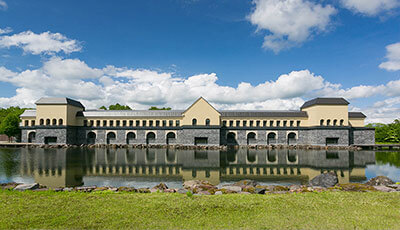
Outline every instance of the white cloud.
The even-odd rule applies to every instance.
[[[12,29],[9,27],[7,27],[3,29],[0,28],[0,36],[2,34],[6,34],[12,32]]]
[[[392,121],[399,114],[400,92],[400,80],[389,82],[383,85],[362,85],[344,89],[340,84],[334,84],[325,80],[322,76],[317,75],[307,70],[293,71],[287,74],[283,74],[274,80],[268,80],[255,86],[247,82],[242,82],[234,87],[217,84],[218,76],[214,73],[196,75],[185,78],[177,77],[171,73],[142,69],[120,68],[113,66],[107,66],[101,69],[93,68],[82,61],[77,59],[62,59],[58,57],[53,57],[43,63],[42,67],[35,69],[29,69],[18,72],[10,71],[4,67],[0,67],[0,82],[7,82],[17,87],[16,96],[0,98],[0,107],[15,105],[26,107],[33,107],[36,100],[43,96],[56,97],[69,97],[79,100],[89,108],[98,108],[102,105],[118,103],[126,104],[137,109],[147,109],[150,105],[167,106],[177,109],[185,109],[199,97],[203,96],[219,109],[259,109],[298,110],[305,100],[319,96],[338,96],[353,100],[360,98],[368,98],[376,96],[399,98],[398,101],[384,101],[370,108],[360,109],[367,114],[369,121]]]
[[[395,71],[400,70],[400,41],[399,43],[395,43],[387,46],[386,48],[387,52],[386,57],[387,61],[380,64],[379,67],[386,70],[391,71]]]
[[[8,6],[6,2],[4,0],[0,0],[0,10],[7,10]]]
[[[400,1],[398,0],[341,0],[342,5],[346,8],[353,11],[354,12],[359,13],[370,16],[374,16],[384,11],[387,11],[395,8],[400,6]]]
[[[288,48],[301,44],[310,38],[314,34],[325,31],[329,25],[331,17],[336,13],[336,9],[330,5],[323,6],[306,0],[254,0],[255,7],[253,12],[248,17],[248,18],[252,24],[257,26],[257,31],[266,30],[270,33],[264,37],[263,47],[267,49],[271,49],[276,53]]]
[[[81,50],[81,46],[79,42],[75,40],[70,39],[63,35],[59,33],[44,32],[40,34],[37,34],[31,31],[27,31],[17,34],[10,35],[4,36],[0,36],[0,48],[20,47],[27,53],[31,53],[36,55],[44,53],[47,54],[52,54],[60,52],[63,52],[67,54]]]

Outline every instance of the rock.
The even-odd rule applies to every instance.
[[[83,192],[90,192],[94,190],[95,188],[96,190],[96,186],[82,186],[80,187],[76,187],[75,190]]]
[[[34,191],[40,191],[38,192],[42,191],[46,191],[50,190],[47,188],[38,188],[33,190]]]
[[[222,191],[216,191],[214,195],[222,195],[223,194]]]
[[[203,195],[210,195],[212,194],[208,191],[201,191],[196,194]]]
[[[117,192],[118,190],[118,188],[112,187],[111,187],[107,190],[110,191]]]
[[[311,186],[315,186],[326,187],[331,187],[335,186],[338,182],[338,179],[335,173],[331,172],[327,173],[324,173],[317,176],[312,179],[309,184]]]
[[[120,187],[119,186],[118,191],[130,192],[134,192],[137,190],[135,188],[131,187]]]
[[[255,193],[258,194],[265,194],[266,193],[266,189],[264,188],[255,188]]]
[[[394,184],[386,186],[388,187],[398,190],[396,191],[400,191],[400,184]]]
[[[240,192],[240,194],[244,194],[247,195],[252,193],[246,192]]]
[[[18,184],[14,182],[10,182],[8,183],[4,183],[0,184],[0,187],[3,189],[14,189],[17,185],[18,187]]]
[[[150,189],[146,188],[139,188],[137,191],[137,192],[142,193],[150,193],[151,192]]]
[[[18,185],[13,189],[19,191],[31,190],[39,188],[39,184],[38,183],[35,183],[31,184],[22,184]]]
[[[395,184],[392,180],[385,176],[378,176],[373,178],[372,178],[367,182],[364,184],[371,186],[385,186]]]
[[[386,192],[395,192],[396,190],[397,189],[389,188],[391,187],[381,186],[373,186],[377,191]]]
[[[56,192],[60,192],[63,191],[63,188],[54,188],[53,190]]]
[[[161,191],[160,190],[155,188],[151,188],[150,191],[150,193],[163,192]]]
[[[374,187],[372,186],[367,185],[358,183],[349,183],[347,184],[339,184],[338,188],[342,190],[343,191],[348,191],[361,192],[365,192],[376,191]]]
[[[95,192],[100,191],[105,191],[109,189],[108,187],[98,187],[96,188],[92,191],[97,191]]]
[[[228,190],[233,191],[237,193],[241,192],[242,190],[243,189],[239,186],[234,186],[226,185],[228,186],[224,186],[221,188]]]
[[[67,187],[68,188],[64,188],[63,191],[67,191],[68,192],[73,191],[73,188]]]
[[[167,193],[174,193],[177,191],[174,189],[165,189],[164,192]]]
[[[252,180],[243,180],[239,181],[233,184],[234,186],[238,186],[243,187],[248,186],[257,187],[255,186],[259,185],[256,181]]]
[[[166,184],[162,183],[159,184],[153,187],[153,189],[156,189],[162,191],[168,189],[168,186]]]
[[[193,180],[189,181],[185,181],[183,185],[184,189],[186,189],[191,191],[194,193],[198,193],[201,191],[207,191],[212,194],[217,190],[217,187],[210,183],[211,182],[200,180]]]

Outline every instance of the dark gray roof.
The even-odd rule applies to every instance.
[[[220,111],[222,117],[308,117],[307,113],[303,111],[281,111],[275,110],[277,111],[261,110],[234,110],[228,111],[230,110],[226,110],[224,111]]]
[[[84,108],[84,106],[78,101],[68,98],[41,98],[34,104],[39,105],[47,104],[52,105],[71,105],[77,107]]]
[[[184,110],[86,110],[88,111],[84,111],[78,112],[77,116],[92,117],[178,117],[182,116],[182,114]]]
[[[348,115],[349,118],[366,118],[366,114],[365,116],[362,112],[349,112]]]
[[[304,103],[301,107],[301,109],[309,107],[315,105],[348,105],[349,103],[348,101],[343,98],[316,98],[311,100],[310,100]]]
[[[35,117],[36,115],[36,110],[26,110],[19,116],[22,117]]]

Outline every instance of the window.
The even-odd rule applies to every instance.
[[[243,127],[246,127],[247,125],[247,121],[243,121]]]
[[[147,126],[147,121],[145,120],[142,121],[142,126]]]
[[[333,126],[337,126],[337,120],[335,120],[337,119],[333,120]]]
[[[100,120],[97,120],[96,122],[96,126],[99,127],[100,125]]]
[[[192,119],[192,124],[193,126],[197,125],[197,119],[193,118],[195,119]]]
[[[227,121],[223,120],[225,121],[222,121],[223,126],[226,126],[227,125]]]
[[[35,120],[31,120],[31,126],[35,126]]]
[[[260,121],[256,121],[256,126],[259,127],[260,127]]]
[[[159,127],[160,125],[160,121],[158,120],[156,120],[156,127]]]
[[[29,126],[29,121],[27,120],[25,120],[25,126]]]
[[[180,126],[180,121],[178,120],[176,120],[175,124],[177,125],[175,126]]]
[[[169,120],[169,126],[173,126],[173,121],[171,120]]]
[[[107,121],[105,120],[103,120],[103,127],[106,127],[107,125]]]
[[[344,124],[344,120],[342,118],[340,121],[340,126],[343,126]]]
[[[294,121],[290,121],[290,127],[293,127],[294,125]]]
[[[83,124],[86,128],[87,125],[87,122],[89,121],[85,120],[84,119]]]
[[[272,121],[270,121],[270,126],[271,128],[274,124],[274,122]]]
[[[263,127],[266,127],[267,125],[267,121],[263,121]]]
[[[301,123],[301,121],[297,121],[297,126],[300,127]]]
[[[205,125],[208,126],[210,125],[210,119],[207,118],[205,121]]]
[[[320,121],[320,126],[323,126],[324,124],[324,120],[322,118]]]
[[[149,122],[149,126],[152,127],[153,125],[153,120],[150,120]]]
[[[94,122],[93,120],[90,120],[89,125],[91,128],[93,126]]]
[[[163,120],[162,122],[162,126],[165,127],[167,123],[166,120]]]
[[[110,120],[109,122],[109,126],[112,127],[114,124],[113,120]]]
[[[287,125],[287,121],[283,121],[283,126],[286,127]]]
[[[116,122],[116,126],[119,127],[120,125],[120,121],[118,119]]]
[[[331,124],[331,120],[328,119],[327,122],[327,126],[330,126]]]
[[[239,127],[240,125],[240,121],[236,121],[236,127]]]
[[[140,121],[138,120],[136,120],[136,126],[140,126]]]
[[[61,125],[59,126],[63,125],[63,119],[59,119],[59,121],[58,125]]]
[[[230,121],[229,122],[229,126],[232,127],[234,123],[234,121],[232,120]]]
[[[127,121],[125,120],[124,119],[122,123],[125,128],[127,125]]]
[[[253,126],[254,121],[250,121],[249,124],[250,122],[250,127],[254,127]]]
[[[129,126],[132,127],[134,123],[133,120],[130,120],[129,122]]]
[[[50,119],[46,119],[46,125],[50,125]]]
[[[42,119],[40,119],[40,125],[44,125],[44,120]]]
[[[337,145],[339,140],[339,138],[326,138],[326,145]]]
[[[276,126],[280,127],[278,126],[280,126],[280,121],[276,121]]]

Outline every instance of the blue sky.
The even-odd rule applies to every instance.
[[[230,109],[297,109],[305,100],[318,96],[343,96],[351,102],[351,109],[365,112],[370,122],[389,122],[400,116],[400,33],[399,0],[327,0],[323,1],[301,0],[219,0],[154,0],[138,1],[118,0],[114,1],[90,0],[81,1],[19,0],[0,0],[0,107],[15,105],[32,107],[34,101],[43,96],[66,96],[81,100],[88,107],[94,108],[100,105],[120,102],[139,109],[154,105],[184,108],[198,97],[203,96],[219,108]]]

